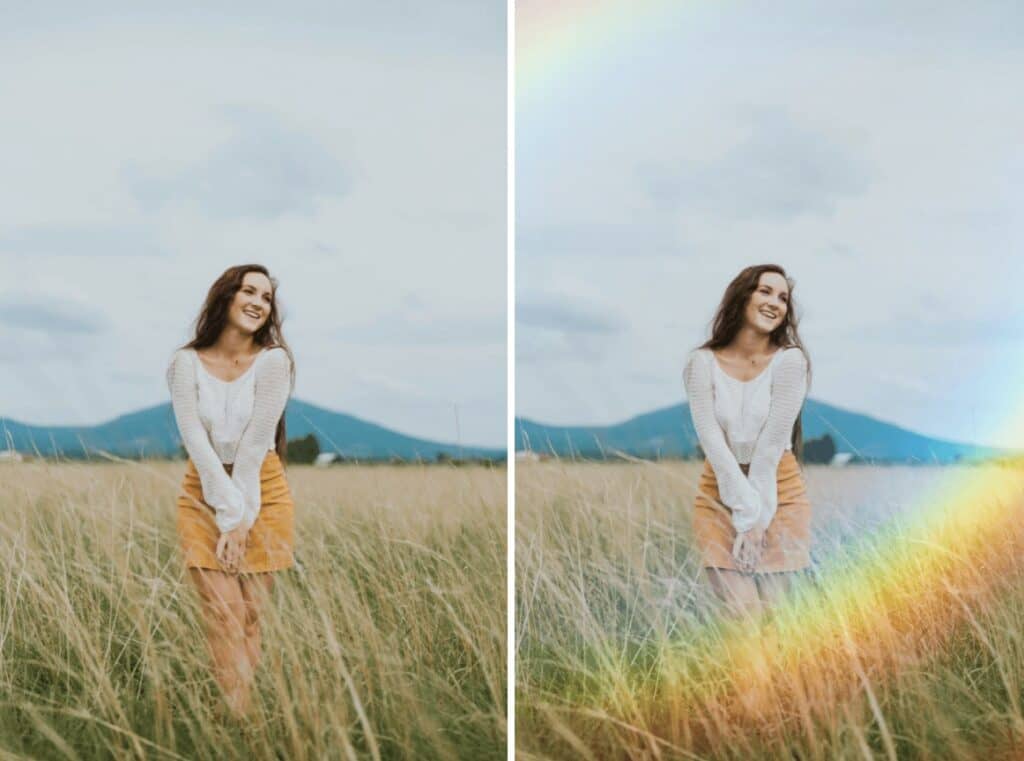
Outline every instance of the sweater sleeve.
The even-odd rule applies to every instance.
[[[252,416],[241,437],[235,456],[231,479],[243,496],[245,505],[245,525],[250,528],[258,517],[261,505],[260,471],[268,451],[267,442],[272,441],[278,423],[284,411],[291,390],[290,361],[288,354],[283,348],[267,349],[266,355],[258,358],[259,364],[255,370],[255,395]]]
[[[791,438],[794,425],[802,407],[807,390],[807,360],[802,350],[798,348],[785,349],[773,371],[771,381],[771,399],[768,417],[756,441],[749,470],[749,481],[761,497],[762,511],[758,525],[766,529],[774,517],[777,507],[777,469],[782,456]]]
[[[731,509],[733,524],[737,532],[747,531],[756,525],[761,511],[761,499],[742,471],[728,444],[714,413],[714,400],[710,362],[716,361],[709,351],[698,350],[691,353],[684,372],[684,384],[694,426],[702,449],[715,474],[722,502]]]
[[[179,350],[175,355],[167,371],[167,379],[172,399],[172,406],[182,442],[199,475],[204,501],[215,510],[215,522],[222,533],[232,530],[240,524],[244,516],[245,507],[242,494],[231,481],[211,443],[208,434],[199,417],[195,358],[186,350]]]

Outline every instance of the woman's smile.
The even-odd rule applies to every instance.
[[[241,288],[236,292],[232,306],[230,320],[244,331],[254,333],[262,328],[272,312],[273,286],[269,278],[259,272],[254,272],[245,273]]]
[[[770,333],[777,329],[786,316],[788,309],[789,290],[788,283],[785,278],[774,272],[766,272],[761,275],[754,292],[750,295],[746,310],[746,322],[757,330],[763,332]]]

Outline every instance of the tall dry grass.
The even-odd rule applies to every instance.
[[[725,619],[703,585],[690,533],[691,510],[700,466],[695,463],[597,464],[554,462],[522,465],[517,469],[516,531],[517,535],[517,753],[522,759],[987,759],[1024,758],[1024,473],[998,468],[807,468],[806,476],[815,516],[815,569],[776,613],[755,623]],[[915,521],[925,493],[938,500],[966,481],[988,485],[981,500],[956,507],[985,517],[974,524],[944,513],[925,537]]]
[[[0,468],[0,754],[34,758],[259,759],[488,759],[505,758],[505,471],[480,468],[390,467],[288,468],[288,478],[295,498],[298,568],[281,574],[264,618],[265,657],[257,681],[253,717],[241,727],[219,716],[220,700],[210,673],[195,596],[183,572],[176,546],[174,501],[184,469],[181,463],[91,465],[32,463]]]

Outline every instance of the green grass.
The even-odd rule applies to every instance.
[[[254,715],[242,727],[219,716],[220,699],[210,673],[194,592],[185,578],[176,547],[174,501],[183,471],[182,463],[104,465],[31,463],[0,468],[4,488],[0,501],[0,756],[35,758],[256,759],[496,759],[505,757],[505,471],[480,468],[289,468],[288,477],[295,497],[298,568],[280,575],[264,620],[264,661],[257,679]]]
[[[960,471],[917,469],[808,469],[820,573],[807,577],[787,605],[755,624],[724,620],[708,597],[690,539],[690,514],[699,468],[688,463],[615,465],[550,463],[524,466],[517,472],[517,752],[522,759],[806,759],[1005,759],[1024,757],[1024,527],[1024,473],[1003,469]],[[942,546],[921,547],[916,524],[898,519],[884,535],[867,532],[874,505],[890,510],[915,503],[929,486],[962,482],[961,476],[999,486],[982,490],[986,518],[968,531],[957,521],[940,522]],[[982,501],[957,506],[964,511],[982,510]]]

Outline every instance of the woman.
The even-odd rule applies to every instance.
[[[186,567],[199,595],[215,675],[230,711],[236,717],[244,716],[249,708],[251,687],[261,651],[259,613],[272,587],[272,572],[293,566],[293,504],[283,470],[286,438],[283,413],[294,383],[291,356],[281,333],[281,319],[275,298],[276,283],[261,265],[246,265],[228,268],[211,287],[196,323],[194,338],[175,353],[167,374],[177,426],[189,458],[182,491],[178,499],[178,533]]]
[[[810,508],[795,452],[799,452],[801,433],[799,417],[808,387],[809,364],[797,330],[797,321],[791,296],[792,286],[783,268],[772,264],[744,268],[727,287],[713,322],[711,339],[689,356],[683,379],[694,425],[706,458],[694,509],[694,535],[711,588],[734,612],[755,616],[788,588],[794,573],[809,566]]]

